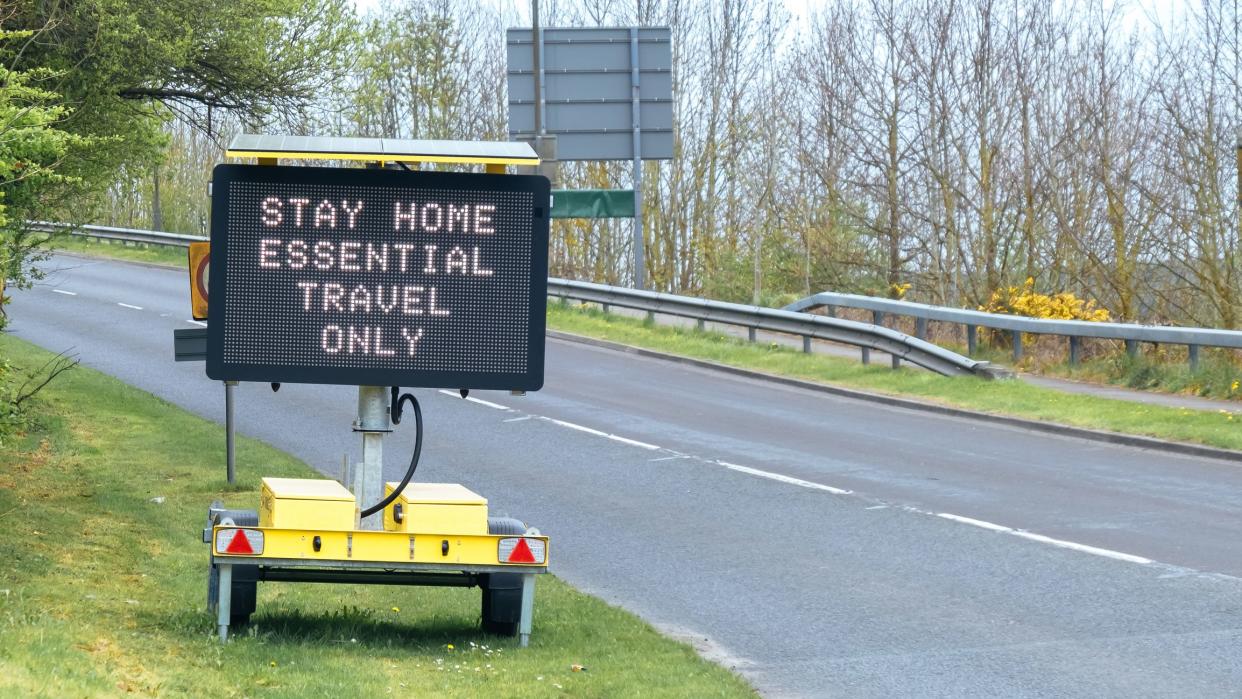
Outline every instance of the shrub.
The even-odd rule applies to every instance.
[[[986,312],[1026,316],[1035,318],[1077,320],[1101,322],[1110,320],[1110,311],[1096,305],[1095,301],[1081,299],[1069,292],[1063,292],[1052,295],[1039,293],[1034,290],[1034,278],[1028,278],[1021,287],[1010,286],[994,291],[987,304],[979,309]]]

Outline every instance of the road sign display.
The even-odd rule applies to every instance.
[[[522,390],[537,390],[543,383],[543,346],[546,300],[549,182],[544,177],[371,169],[220,165],[213,173],[210,284],[212,300],[207,349],[207,375],[213,379],[226,380]]]
[[[190,279],[192,318],[196,320],[205,320],[208,314],[210,255],[210,243],[200,242],[194,242],[189,244],[188,256]]]
[[[539,79],[543,80],[543,131],[557,136],[557,159],[562,161],[591,160],[671,159],[673,154],[673,120],[671,30],[666,27],[586,27],[541,29],[533,39],[531,28],[510,28],[506,35],[510,138],[533,140]],[[542,77],[535,74],[533,56],[535,39],[542,40]]]

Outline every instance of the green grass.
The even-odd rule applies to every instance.
[[[1086,361],[1075,367],[1062,364],[1046,368],[1042,373],[1100,383],[1107,383],[1142,390],[1148,390],[1234,401],[1242,400],[1242,371],[1230,358],[1231,350],[1204,348],[1197,368],[1191,371],[1185,357],[1184,348],[1176,348],[1181,356],[1170,357],[1161,355],[1172,354],[1164,347],[1132,358],[1123,353],[1099,357]]]
[[[52,247],[69,253],[112,258],[136,262],[150,263],[178,267],[184,269],[188,266],[187,249],[160,245],[151,245],[118,241],[100,240],[68,235],[59,235],[53,240]]]
[[[594,308],[553,303],[549,304],[548,325],[553,329],[738,367],[856,389],[884,393],[990,413],[1009,415],[1089,428],[1142,435],[1232,449],[1242,449],[1242,418],[1232,414],[1163,407],[1062,392],[1009,380],[995,381],[943,377],[925,371],[905,368],[895,371],[887,366],[864,366],[853,360],[819,354],[808,355],[790,347],[752,343],[722,334],[656,325],[639,319],[604,313]]]
[[[519,650],[514,640],[480,632],[478,590],[330,585],[261,584],[254,622],[223,647],[215,639],[214,619],[205,612],[206,546],[199,540],[207,505],[217,497],[236,507],[257,507],[257,472],[246,468],[233,488],[224,483],[222,429],[137,389],[83,367],[62,376],[37,397],[37,425],[0,448],[0,637],[0,696],[380,697],[385,696],[535,697],[574,696],[753,696],[739,677],[698,657],[691,648],[663,637],[639,619],[575,590],[551,575],[539,578],[532,646]],[[262,475],[309,476],[310,469],[287,454],[244,437],[238,444],[238,463],[263,464]],[[43,363],[49,354],[10,336],[0,336],[0,355],[27,369]],[[586,672],[571,672],[572,664],[586,665]]]

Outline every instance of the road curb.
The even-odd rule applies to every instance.
[[[844,397],[924,412],[974,420],[1063,436],[1069,436],[1093,441],[1141,448],[1180,455],[1211,458],[1242,464],[1242,452],[1226,449],[1072,426],[1063,424],[982,412],[930,403],[771,374],[754,370],[637,347],[616,342],[548,329],[548,337],[672,362]]]

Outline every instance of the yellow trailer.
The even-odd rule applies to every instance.
[[[480,587],[484,629],[529,640],[532,624],[535,576],[549,571],[549,538],[516,519],[489,517],[487,500],[459,484],[413,482],[422,444],[422,411],[412,394],[400,394],[401,387],[507,390],[519,395],[542,387],[550,186],[546,176],[505,174],[506,166],[539,166],[539,158],[529,144],[239,135],[225,154],[258,164],[222,164],[213,171],[210,249],[194,249],[191,277],[194,318],[207,317],[206,374],[225,383],[229,477],[232,481],[232,388],[238,381],[318,383],[358,385],[358,416],[352,430],[362,436],[362,459],[341,482],[324,479],[264,478],[257,509],[227,509],[213,502],[202,537],[210,549],[208,606],[215,612],[220,640],[227,641],[231,625],[246,622],[255,610],[259,582],[306,582]],[[408,402],[413,406],[418,434],[411,462],[402,480],[384,483],[382,443]],[[345,162],[347,167],[280,167],[280,160]],[[483,174],[443,171],[448,162],[483,167]]]

